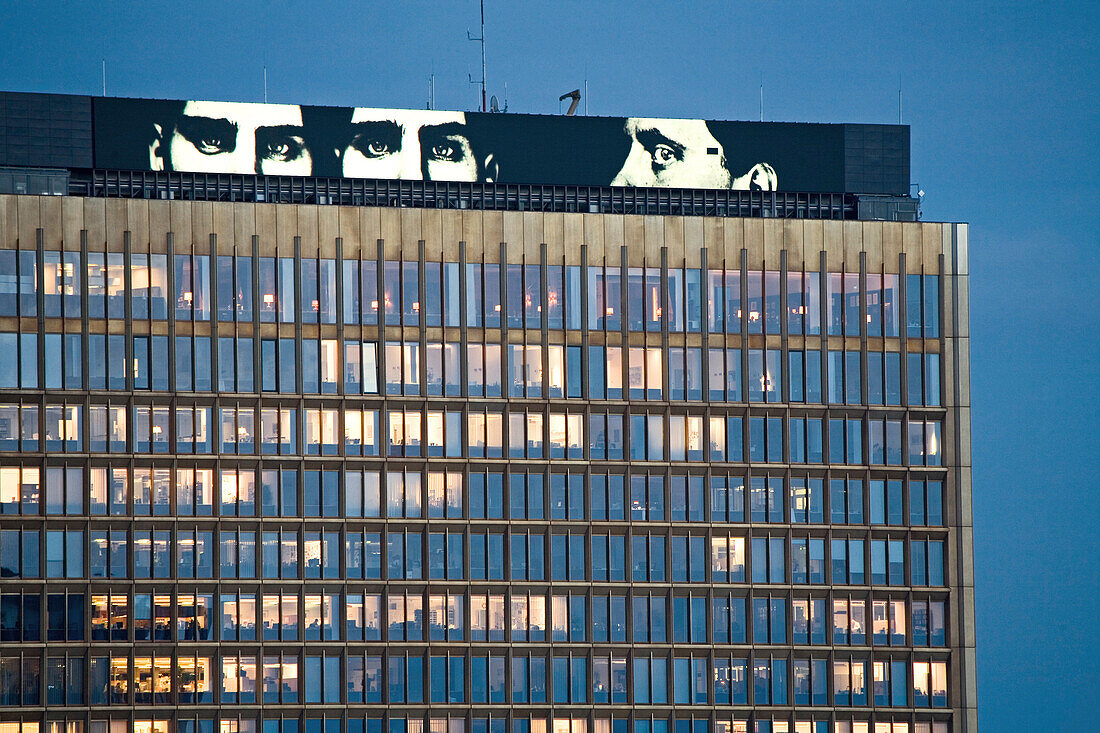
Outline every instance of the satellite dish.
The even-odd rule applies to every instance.
[[[495,95],[492,95],[490,99],[490,105],[489,112],[496,113],[500,111],[498,105],[498,101]]]

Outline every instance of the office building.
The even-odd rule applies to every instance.
[[[0,525],[0,733],[959,733],[976,730],[970,480],[966,225],[922,222],[909,191],[908,128],[528,116],[134,100],[6,93],[0,96]]]

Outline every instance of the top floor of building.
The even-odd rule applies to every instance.
[[[166,255],[206,257],[232,256],[409,262],[454,262],[627,268],[640,267],[742,270],[775,270],[857,274],[967,275],[966,225],[922,222],[835,221],[721,217],[494,211],[227,202],[107,199],[91,197],[0,195],[0,250]]]
[[[0,92],[0,192],[116,197],[565,212],[705,215],[714,216],[915,221],[919,216],[919,201],[910,196],[908,126],[891,125],[738,122],[630,117],[581,117],[220,102],[151,100]]]

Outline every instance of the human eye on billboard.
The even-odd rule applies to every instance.
[[[359,154],[369,159],[380,159],[395,154],[400,150],[402,133],[399,125],[390,121],[374,121],[357,123],[353,125],[353,135],[349,147]]]
[[[267,160],[277,162],[294,162],[308,156],[308,151],[300,128],[287,126],[261,128],[257,129],[257,154],[261,161]]]
[[[446,162],[455,162],[460,160],[465,157],[466,153],[461,140],[452,138],[447,140],[436,143],[431,146],[428,153],[431,159]]]
[[[653,157],[655,165],[664,167],[668,165],[674,160],[678,160],[682,159],[682,155],[677,152],[674,148],[663,144],[657,146],[651,153]]]
[[[709,188],[725,188],[729,186],[729,175],[725,168],[721,146],[708,129],[705,122],[696,120],[670,120],[631,118],[626,121],[624,132],[631,137],[631,147],[620,171],[611,185],[659,187]]]
[[[420,130],[421,146],[427,162],[460,163],[467,161],[473,162],[472,146],[462,124],[456,123],[450,123],[441,125],[425,126]]]
[[[236,147],[239,129],[236,123],[224,118],[216,118],[192,116],[182,116],[176,127],[176,133],[190,143],[201,154],[210,156],[225,153],[232,153]]]
[[[403,126],[394,120],[381,119],[352,122],[349,140],[341,155],[343,175],[351,177],[389,179],[420,178],[419,153],[405,150],[407,134]]]
[[[673,164],[684,160],[684,146],[668,140],[658,141],[652,141],[648,144],[643,144],[650,156],[652,169],[656,172],[662,172]]]
[[[425,178],[429,180],[468,181],[478,181],[478,167],[465,117],[462,113],[444,113],[454,117],[448,121],[438,120],[445,115],[436,115],[436,119],[420,126],[419,133],[419,143],[422,159],[422,168]]]
[[[421,128],[421,144],[425,174],[426,178],[430,180],[464,181],[476,181],[478,177],[477,161],[473,152],[470,140],[462,130],[462,125],[442,125],[437,128]]]

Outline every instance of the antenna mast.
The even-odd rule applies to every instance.
[[[480,42],[481,48],[481,55],[482,73],[480,82],[481,90],[481,112],[487,111],[486,92],[486,71],[485,48],[485,29],[484,0],[481,0],[480,6],[481,33],[480,37],[473,37],[467,28],[468,40]],[[470,79],[471,83],[478,83]]]
[[[902,123],[902,111],[903,107],[902,102],[902,91],[903,87],[902,82],[902,75],[899,71],[898,92],[898,124],[901,125]]]

